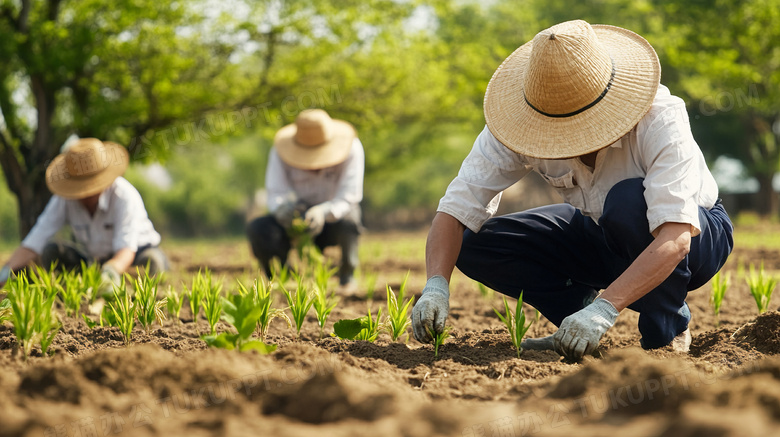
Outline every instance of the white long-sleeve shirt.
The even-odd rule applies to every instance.
[[[21,245],[40,255],[48,241],[65,225],[71,225],[77,242],[85,247],[89,256],[98,259],[106,259],[121,249],[125,248],[135,251],[140,247],[149,245],[154,246],[160,245],[161,238],[154,228],[148,216],[139,192],[124,177],[118,177],[111,186],[101,193],[95,213],[91,216],[85,207],[77,200],[69,200],[56,195],[52,197]]]
[[[693,138],[684,102],[671,94],[665,86],[661,86],[649,111],[632,130],[616,142],[598,152],[594,170],[589,168],[578,158],[555,160],[533,158],[515,153],[499,142],[486,127],[478,137],[470,153],[464,161],[458,175],[451,183],[439,204],[438,211],[451,215],[474,232],[478,232],[484,222],[495,214],[501,198],[501,192],[532,171],[536,171],[570,204],[597,222],[601,215],[607,194],[614,185],[622,180],[639,177],[644,178],[644,194],[648,207],[647,215],[650,233],[666,222],[690,223],[694,237],[700,232],[698,207],[712,208],[717,200],[718,187],[706,164],[700,148]]]
[[[362,201],[365,160],[363,146],[359,139],[355,138],[352,143],[350,152],[346,160],[340,164],[319,170],[305,170],[292,167],[282,161],[274,148],[271,149],[266,175],[266,187],[268,198],[268,208],[271,213],[288,200],[293,192],[297,199],[311,206],[327,202],[329,206],[325,221],[331,222],[338,221]]]

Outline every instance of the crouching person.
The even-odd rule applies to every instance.
[[[151,275],[168,269],[167,257],[158,246],[161,239],[149,219],[140,194],[122,175],[128,166],[129,158],[127,150],[120,145],[91,138],[79,140],[52,161],[46,172],[46,183],[53,195],[32,229],[0,271],[0,285],[4,284],[12,273],[39,260],[46,269],[56,262],[57,268],[64,269],[80,268],[82,261],[89,263],[98,262],[101,266],[104,285],[119,283],[122,274],[134,266],[147,266]],[[66,224],[72,229],[73,241],[59,241],[51,239]]]
[[[354,271],[358,264],[358,238],[362,228],[360,204],[363,195],[364,151],[353,127],[345,121],[331,119],[324,110],[314,109],[301,112],[296,119],[295,123],[284,127],[277,132],[269,158],[266,175],[269,215],[255,219],[248,224],[247,233],[253,252],[267,275],[271,276],[270,263],[273,258],[278,258],[282,264],[286,263],[291,244],[288,232],[295,217],[300,216],[304,221],[315,245],[321,250],[329,246],[341,246],[341,258],[339,273],[340,285],[352,285]]]

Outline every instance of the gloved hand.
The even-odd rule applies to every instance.
[[[304,220],[308,228],[309,235],[315,236],[319,235],[324,228],[326,216],[330,209],[330,205],[328,202],[324,202],[308,209],[305,213]]]
[[[296,209],[296,201],[292,199],[278,206],[271,214],[280,225],[286,229],[289,229],[292,223]]]
[[[429,331],[433,331],[436,335],[444,330],[449,308],[449,286],[447,280],[443,277],[439,275],[435,275],[428,280],[420,298],[414,306],[412,313],[412,326],[414,335],[417,340],[424,343],[428,343],[434,340]]]
[[[601,338],[607,330],[613,326],[619,313],[615,307],[609,301],[599,298],[581,310],[565,318],[562,322],[558,330],[553,336],[555,350],[571,360],[579,360],[586,354],[592,353],[597,347]]]
[[[104,295],[113,293],[113,289],[114,285],[119,285],[121,279],[121,275],[119,272],[112,264],[107,263],[102,265],[101,272],[101,283],[99,291],[100,295]]]

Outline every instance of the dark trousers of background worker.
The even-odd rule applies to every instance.
[[[557,327],[566,317],[581,309],[593,300],[600,289],[605,289],[626,269],[653,240],[649,227],[642,178],[621,181],[609,191],[598,225],[569,204],[552,205],[489,219],[477,234],[467,229],[457,265],[463,273],[497,291],[516,298],[523,292],[523,300],[537,309]],[[627,307],[640,313],[638,324],[642,347],[649,349],[666,346],[687,328],[691,315],[685,300],[688,292],[704,285],[724,264],[733,247],[733,225],[719,202],[712,209],[699,208],[701,234],[692,238],[690,252],[663,283]]]
[[[344,218],[335,222],[325,223],[322,232],[314,237],[313,242],[321,251],[330,246],[339,246],[341,250],[341,260],[339,270],[339,280],[341,285],[346,285],[352,281],[354,272],[358,265],[358,238],[362,228],[361,221],[361,212],[359,208],[354,208]],[[251,221],[247,226],[247,235],[254,255],[259,261],[267,276],[271,277],[270,261],[274,258],[278,258],[282,264],[286,264],[288,255],[292,247],[291,241],[285,228],[277,222],[273,216],[267,215]]]
[[[56,262],[57,269],[66,269],[68,270],[79,269],[82,261],[88,264],[94,261],[77,245],[74,243],[64,242],[50,242],[45,246],[41,255],[41,259],[42,265],[48,268],[52,263]],[[149,266],[148,274],[152,275],[169,270],[170,267],[168,259],[164,252],[158,246],[146,246],[138,248],[132,266],[144,267]],[[108,261],[109,257],[97,261],[101,263]]]

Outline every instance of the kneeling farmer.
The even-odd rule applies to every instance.
[[[39,257],[43,266],[48,268],[56,260],[58,267],[69,269],[80,267],[80,261],[101,263],[104,283],[118,283],[121,275],[132,266],[149,266],[150,275],[166,270],[169,262],[158,246],[161,239],[148,217],[140,194],[122,175],[129,164],[128,151],[120,145],[91,138],[79,140],[52,161],[46,172],[46,183],[53,195],[32,229],[0,271],[0,284],[4,284],[12,272],[28,265]],[[71,226],[76,243],[49,241],[63,225]]]
[[[684,102],[660,84],[660,65],[654,49],[641,36],[621,28],[575,21],[558,24],[541,32],[510,55],[495,72],[486,91],[484,110],[487,124],[441,200],[428,237],[426,252],[428,281],[413,311],[413,330],[418,341],[430,341],[429,329],[437,333],[444,328],[449,306],[448,282],[455,265],[466,275],[510,297],[520,295],[559,328],[553,336],[524,341],[524,348],[551,348],[574,360],[591,353],[625,307],[638,312],[642,347],[649,349],[671,345],[686,352],[690,343],[689,322],[692,316],[685,301],[688,291],[702,286],[723,266],[733,246],[731,223],[718,198],[718,188],[691,133]],[[532,170],[540,174],[567,202],[493,218],[502,192]]]

